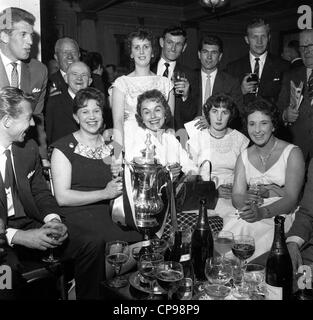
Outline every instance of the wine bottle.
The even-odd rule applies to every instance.
[[[190,241],[191,241],[190,237],[191,233],[190,228],[185,230],[176,230],[174,236],[174,244],[172,248],[171,255],[171,260],[174,261],[180,262],[183,267],[184,274],[184,278],[180,281],[178,291],[173,295],[173,299],[186,300],[191,300],[193,295],[194,275],[194,271],[193,266],[191,260],[191,245]]]
[[[204,271],[206,259],[212,257],[213,257],[214,244],[213,239],[212,233],[208,221],[206,203],[206,199],[200,199],[200,205],[199,214],[197,222],[195,229],[192,234],[191,247],[191,254],[193,266],[195,274],[197,280],[201,281],[206,280]]]
[[[293,270],[292,263],[286,243],[285,239],[284,226],[284,222],[285,218],[281,216],[276,216],[274,220],[275,223],[274,238],[272,246],[266,263],[266,282],[268,293],[268,300],[288,300],[292,298],[293,278]]]

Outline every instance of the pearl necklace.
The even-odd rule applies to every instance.
[[[226,135],[227,131],[227,129],[224,134],[225,135],[220,136],[216,136],[212,133],[210,129],[208,129],[210,136],[216,139],[221,139]]]
[[[266,170],[266,166],[267,162],[272,154],[277,145],[277,143],[278,143],[276,139],[275,138],[275,142],[273,146],[269,152],[266,156],[262,156],[259,150],[260,149],[257,149],[257,153],[259,157],[261,162],[264,169],[265,170]]]

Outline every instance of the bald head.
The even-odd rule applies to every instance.
[[[304,65],[308,68],[309,68],[313,69],[313,29],[308,29],[301,31],[301,32],[299,36],[299,43],[300,53],[303,60]]]
[[[57,40],[55,46],[55,52],[54,57],[57,62],[58,62],[59,66],[59,67],[62,71],[66,72],[71,63],[79,61],[80,55],[79,47],[77,42],[73,39],[66,37]]]
[[[75,94],[81,89],[88,87],[91,83],[92,82],[90,70],[89,67],[83,62],[79,61],[71,64],[68,68],[65,79],[68,85],[70,90]]]

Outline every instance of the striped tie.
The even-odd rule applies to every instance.
[[[18,89],[19,85],[19,79],[17,67],[17,63],[16,62],[12,62],[11,64],[13,67],[11,74],[11,86],[13,87],[17,87]]]
[[[169,66],[170,64],[166,62],[165,64],[164,62],[164,64],[166,68],[163,74],[163,76],[168,78],[169,72]]]
[[[257,75],[260,79],[259,72],[259,66],[260,68],[259,63],[260,58],[255,58],[255,62],[254,71],[253,73],[257,74]]]

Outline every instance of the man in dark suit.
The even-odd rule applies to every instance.
[[[76,295],[78,299],[95,299],[100,298],[100,283],[104,277],[104,257],[103,246],[96,237],[81,234],[81,230],[75,225],[68,225],[71,232],[70,238],[67,238],[67,227],[63,224],[60,209],[47,187],[47,181],[43,178],[37,144],[32,140],[24,141],[26,131],[35,124],[32,118],[31,97],[23,93],[19,88],[5,87],[0,92],[0,219],[4,221],[6,231],[5,235],[8,244],[5,248],[7,255],[3,264],[9,265],[17,275],[23,265],[24,258],[39,261],[47,249],[59,247],[61,258],[74,260],[74,275],[76,283]],[[60,235],[58,241],[49,237],[52,232]],[[0,300],[5,294],[4,290],[0,290]],[[13,281],[17,286],[12,289],[18,289],[18,284]]]
[[[287,61],[289,62],[289,69],[293,69],[298,67],[303,66],[303,62],[301,56],[299,48],[299,41],[297,40],[292,40],[290,41],[284,45],[283,49],[282,58]]]
[[[47,101],[45,119],[48,145],[69,134],[79,129],[79,127],[73,116],[73,101],[77,92],[81,89],[88,87],[91,83],[91,76],[89,67],[84,63],[80,61],[71,64],[67,70],[65,80],[68,85],[68,89],[64,92],[60,92],[57,94],[49,97]]]
[[[33,94],[35,98],[33,103],[34,119],[36,123],[36,130],[32,130],[29,133],[30,136],[36,139],[40,147],[40,155],[45,162],[47,158],[46,136],[44,128],[43,113],[44,101],[46,92],[47,78],[47,70],[46,66],[37,60],[29,58],[31,47],[33,43],[32,36],[34,31],[33,27],[35,22],[35,18],[31,13],[19,8],[8,8],[0,13],[0,20],[6,23],[0,23],[0,88],[11,85],[22,89],[24,92]],[[5,15],[10,15],[10,19],[5,19]],[[8,25],[10,20],[12,25]]]
[[[75,40],[67,37],[61,38],[56,41],[55,46],[55,51],[54,58],[57,62],[59,66],[59,70],[51,75],[49,78],[49,95],[54,95],[63,92],[61,93],[67,92],[68,86],[65,80],[65,76],[68,68],[70,64],[79,61],[80,56],[80,52],[78,44]]]
[[[238,78],[241,84],[241,90],[244,97],[244,102],[249,101],[256,94],[265,98],[273,103],[276,103],[281,87],[282,74],[289,68],[288,63],[280,58],[273,55],[268,51],[268,46],[270,39],[270,26],[261,18],[254,18],[247,26],[245,40],[249,47],[249,53],[245,56],[227,65],[226,71],[235,77]],[[256,73],[259,79],[259,83],[255,81],[250,81],[250,73]],[[257,90],[254,94],[256,84],[257,86]]]
[[[197,116],[203,116],[202,107],[206,100],[212,95],[218,93],[225,93],[231,96],[235,102],[238,109],[238,117],[243,109],[243,99],[238,79],[235,78],[223,71],[219,69],[219,64],[222,58],[223,52],[223,42],[218,36],[206,36],[201,39],[198,48],[198,56],[201,63],[201,70],[198,76],[198,85],[194,89],[196,92],[197,102],[193,107],[197,109]],[[240,123],[239,118],[235,119],[235,127],[240,129]]]
[[[287,132],[287,136],[291,142],[297,145],[302,149],[304,156],[307,162],[313,155],[313,72],[313,32],[312,28],[307,30],[301,31],[299,37],[300,51],[304,66],[293,69],[285,73],[283,80],[282,88],[277,104],[282,114],[282,118],[285,123]],[[299,86],[302,81],[303,87],[302,91],[303,99],[298,109],[296,107],[290,97],[290,84],[292,80],[296,86]]]
[[[179,26],[172,26],[165,29],[159,41],[161,48],[161,56],[158,62],[151,67],[152,71],[159,75],[168,77],[169,79],[173,79],[174,72],[180,71],[180,72],[185,74],[185,78],[179,81],[175,81],[175,101],[174,122],[175,130],[178,130],[184,127],[184,123],[192,120],[196,115],[195,111],[192,107],[194,102],[192,84],[195,82],[196,78],[194,71],[188,67],[178,62],[178,59],[185,50],[187,46],[187,35],[185,30]]]
[[[313,160],[311,160],[308,171],[308,178],[306,183],[303,197],[301,201],[300,206],[297,212],[296,211],[295,219],[287,235],[287,239],[286,240],[294,268],[294,271],[297,272],[299,266],[304,264],[305,265],[311,265],[312,267],[313,261]]]

